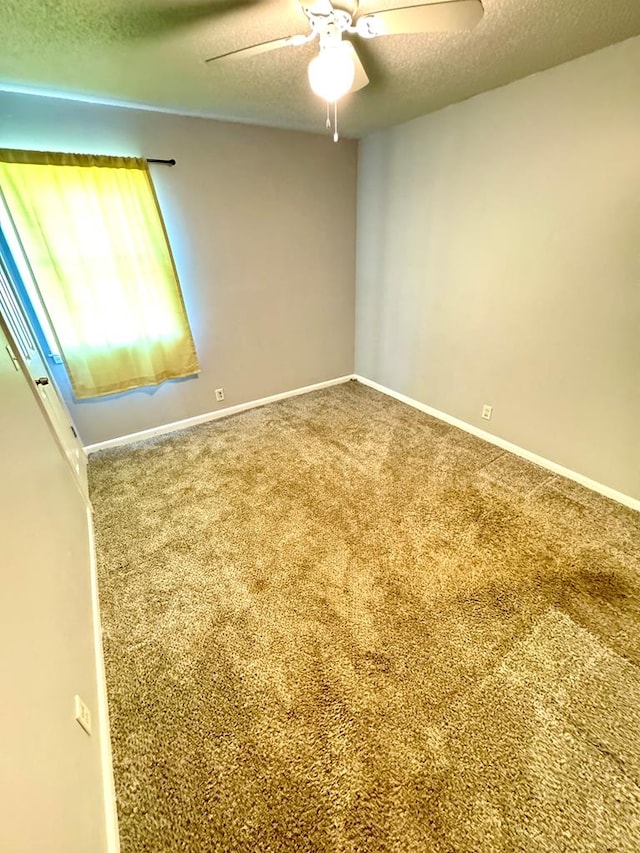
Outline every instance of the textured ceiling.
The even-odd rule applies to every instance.
[[[296,0],[25,0],[2,0],[2,47],[0,51],[0,88],[20,87],[148,106],[155,108],[320,132],[324,125],[323,103],[309,90],[305,67],[318,50],[315,44],[270,52],[232,63],[205,64],[203,59],[257,42],[307,31],[307,22]],[[343,132],[354,137],[409,119],[625,39],[640,33],[640,0],[484,0],[485,16],[475,29],[467,33],[390,36],[356,44],[371,82],[366,88],[343,99],[339,120]],[[361,13],[404,4],[402,0],[362,0]]]

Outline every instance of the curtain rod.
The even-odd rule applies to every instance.
[[[176,160],[172,158],[173,159],[161,159],[147,158],[147,162],[150,163],[162,164],[170,166],[176,165]]]

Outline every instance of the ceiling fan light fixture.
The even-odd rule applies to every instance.
[[[308,69],[309,82],[312,90],[320,97],[329,102],[335,102],[349,91],[354,83],[355,67],[352,57],[343,43],[321,48],[320,53],[310,63]]]

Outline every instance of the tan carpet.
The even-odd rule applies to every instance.
[[[640,515],[353,382],[174,434],[92,456],[90,474],[96,521],[106,663],[123,853],[143,851],[238,851],[364,853],[383,851],[639,851],[640,839]]]

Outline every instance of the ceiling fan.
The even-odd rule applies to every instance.
[[[302,10],[307,18],[310,29],[308,33],[290,35],[241,48],[207,59],[207,63],[242,59],[280,48],[302,46],[318,39],[320,52],[311,61],[308,67],[309,82],[312,90],[327,102],[327,127],[330,127],[329,104],[334,104],[334,140],[337,141],[337,102],[345,93],[357,91],[368,84],[369,79],[353,44],[344,35],[369,39],[387,35],[471,30],[485,14],[480,0],[440,0],[403,7],[386,9],[368,14],[352,13],[332,4],[331,0],[299,0]]]

